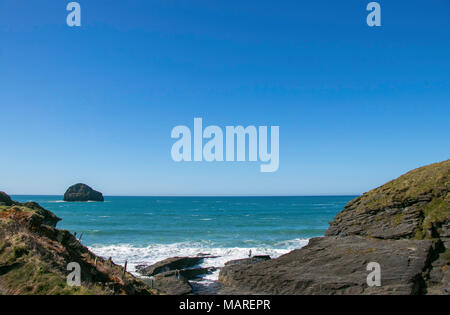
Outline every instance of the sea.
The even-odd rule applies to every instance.
[[[106,258],[112,257],[113,261],[118,264],[128,263],[129,271],[134,273],[137,265],[152,264],[170,257],[208,254],[218,257],[205,259],[201,267],[221,267],[225,262],[235,259],[247,258],[251,250],[252,255],[269,255],[274,258],[306,245],[310,238],[322,236],[337,213],[344,208],[345,204],[357,196],[311,196],[289,197],[112,197],[105,196],[105,202],[63,202],[61,196],[23,196],[11,196],[19,202],[34,201],[53,212],[63,220],[58,223],[58,228],[65,229],[82,237],[81,242],[96,254]],[[204,281],[216,281],[218,276],[217,272],[204,277]]]

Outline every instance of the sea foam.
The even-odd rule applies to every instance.
[[[129,271],[137,276],[135,266],[144,264],[150,265],[162,260],[172,257],[181,256],[195,256],[201,253],[219,257],[215,258],[206,258],[198,267],[223,267],[226,262],[237,259],[247,258],[251,249],[253,255],[269,255],[273,258],[276,258],[291,251],[302,247],[308,244],[308,239],[294,239],[278,243],[274,246],[270,247],[216,247],[215,244],[206,242],[187,242],[168,244],[154,244],[143,247],[135,246],[130,244],[108,245],[94,245],[89,247],[92,252],[105,258],[111,257],[115,263],[123,265],[125,261],[128,261]],[[219,271],[205,277],[204,280],[217,280]]]

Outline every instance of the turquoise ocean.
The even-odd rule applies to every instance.
[[[63,202],[61,196],[12,196],[16,201],[35,201],[61,218],[58,228],[76,232],[79,237],[82,232],[82,243],[100,256],[113,258],[114,262],[121,264],[127,260],[132,272],[136,265],[154,263],[168,257],[194,255],[204,253],[221,256],[215,259],[206,259],[203,265],[220,267],[227,261],[246,257],[251,249],[253,254],[267,254],[276,257],[307,244],[309,238],[323,236],[330,222],[346,203],[357,196],[265,197],[106,197],[104,203],[90,202],[83,203]],[[211,281],[216,278],[218,274],[212,274]]]

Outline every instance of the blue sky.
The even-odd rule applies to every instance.
[[[369,28],[366,23],[368,1],[358,0],[334,1],[206,1],[129,0],[125,1],[80,1],[82,12],[82,28],[69,28],[66,24],[66,0],[0,0],[0,108],[1,116],[0,189],[12,194],[62,194],[69,185],[84,181],[107,195],[285,195],[360,194],[414,168],[449,158],[450,138],[450,0],[379,1],[382,8],[382,28]],[[205,125],[280,125],[280,169],[274,173],[259,173],[259,163],[174,163],[170,157],[172,128],[178,125],[192,125],[194,117],[202,117]]]

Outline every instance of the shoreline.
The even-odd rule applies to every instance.
[[[139,246],[128,244],[100,245],[86,245],[93,253],[106,259],[110,257],[116,264],[123,265],[127,260],[128,271],[138,277],[142,277],[136,270],[136,266],[143,265],[151,265],[172,257],[194,257],[201,253],[208,253],[215,258],[205,258],[203,262],[193,267],[206,268],[214,267],[219,269],[211,275],[204,275],[201,280],[212,281],[217,281],[220,269],[228,262],[234,260],[248,258],[248,254],[251,249],[253,256],[262,255],[268,255],[273,259],[289,253],[294,250],[299,249],[307,245],[310,238],[306,239],[300,239],[286,240],[285,243],[293,244],[286,248],[240,247],[212,247],[200,246],[194,242],[163,244],[156,244],[145,246]]]
[[[161,294],[178,295],[197,294],[270,294],[277,295],[354,294],[448,294],[450,290],[449,250],[450,246],[450,212],[448,195],[450,159],[414,170],[347,203],[330,224],[324,236],[310,239],[305,247],[293,245],[268,256],[261,255],[267,250],[235,248],[217,252],[212,248],[186,246],[189,256],[180,257],[180,246],[172,246],[172,252],[166,251],[171,245],[166,244],[157,249],[151,246],[146,246],[147,256],[143,255],[142,248],[116,246],[88,248],[82,244],[82,230],[94,227],[105,206],[86,203],[53,213],[35,202],[14,202],[6,193],[0,192],[0,240],[3,244],[0,259],[2,274],[0,293],[13,294],[129,294]],[[126,231],[139,232],[138,226],[144,227],[150,222],[150,234],[144,233],[122,239],[150,241],[148,235],[158,235],[162,219],[166,218],[165,231],[176,231],[179,238],[201,240],[209,230],[205,227],[221,229],[217,239],[231,241],[256,238],[255,230],[232,234],[250,225],[243,223],[246,218],[241,201],[231,204],[228,215],[217,215],[219,224],[203,223],[195,230],[185,222],[193,222],[187,214],[185,204],[157,203],[150,204],[162,212],[158,220],[130,217],[128,201],[115,204],[115,218],[103,238],[113,242],[120,239],[111,237]],[[259,240],[268,240],[268,234],[277,231],[266,226],[281,226],[268,212],[273,212],[275,203],[280,210],[287,205],[274,202],[265,208],[259,222],[252,218],[247,223],[258,223]],[[79,273],[84,282],[75,287],[67,284],[67,267],[75,262],[79,267]],[[284,236],[299,233],[300,229],[289,229],[299,212],[280,212],[285,219]],[[148,265],[132,267],[142,275],[152,277],[150,284],[127,272],[127,261],[132,265],[143,260]],[[217,268],[199,268],[205,263],[215,267],[223,264],[217,282],[215,275],[210,282],[203,274],[217,273]],[[320,229],[323,224],[324,216],[319,221],[308,215],[298,221],[309,226],[314,222]],[[72,219],[73,229],[55,228],[61,217]],[[124,265],[118,265],[106,256],[122,254]],[[80,213],[95,211],[94,220],[85,220]],[[212,202],[202,206],[210,212],[212,207],[225,208]],[[234,230],[224,223],[227,219],[234,224]],[[291,203],[295,210],[306,208],[295,204]],[[78,237],[68,230],[81,232]],[[331,211],[322,210],[327,217]],[[150,205],[145,203],[139,205],[146,208]],[[317,209],[306,214],[317,214]],[[148,266],[151,259],[156,263]],[[368,270],[373,277],[368,279]],[[191,211],[199,210],[197,205]],[[130,256],[130,248],[135,251]],[[121,257],[115,257],[118,263]],[[106,210],[111,211],[109,204]]]

